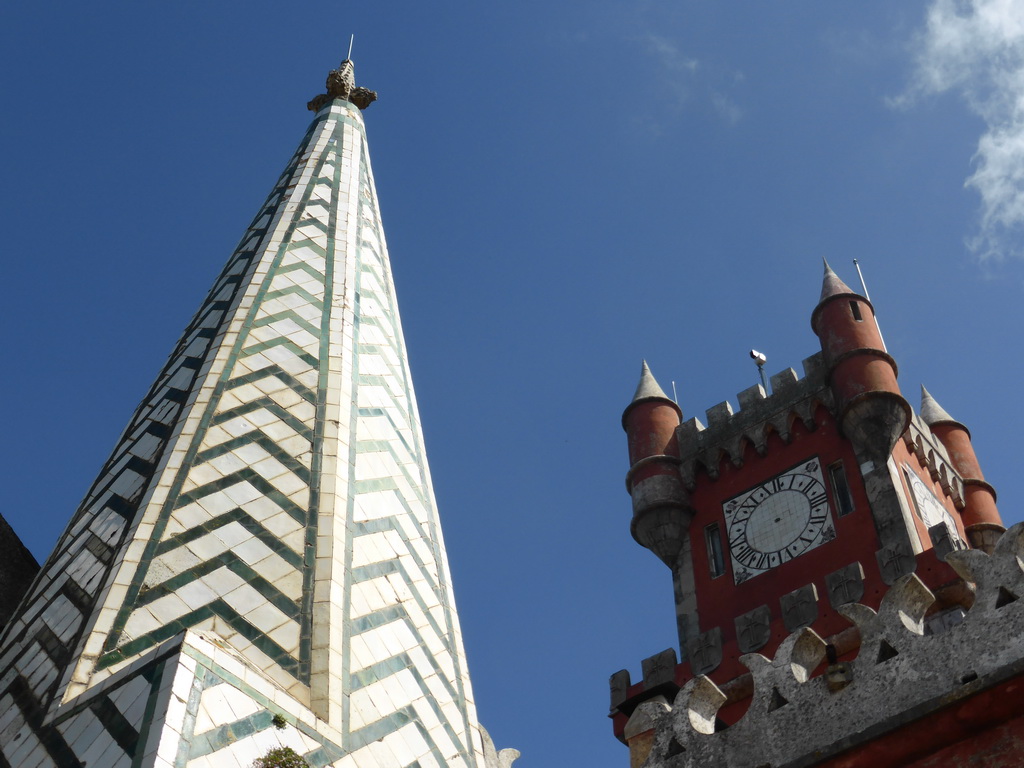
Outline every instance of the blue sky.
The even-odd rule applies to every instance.
[[[768,373],[794,366],[819,348],[809,326],[825,256],[852,286],[859,258],[905,393],[915,406],[922,381],[951,414],[968,425],[1007,522],[1021,521],[1024,486],[1015,440],[1024,412],[1021,332],[1024,254],[1024,3],[991,0],[822,3],[813,0],[655,3],[636,0],[496,3],[40,2],[6,7],[0,29],[4,112],[0,125],[4,178],[0,213],[5,249],[5,444],[3,513],[42,561],[180,333],[301,137],[310,117],[304,108],[356,33],[357,80],[381,94],[365,119],[479,712],[498,745],[522,749],[521,765],[623,766],[628,759],[607,722],[607,676],[675,643],[670,573],[630,539],[625,444],[619,421],[645,356],[666,390],[675,380],[683,413],[691,417],[757,382],[749,348],[766,352]]]

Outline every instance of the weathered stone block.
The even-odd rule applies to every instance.
[[[799,380],[794,368],[788,368],[771,376],[770,379],[771,388],[773,393],[779,393],[791,387],[796,386]]]
[[[677,662],[676,649],[670,648],[643,660],[642,667],[644,689],[649,690],[664,684],[674,682],[674,673]]]
[[[784,624],[787,630],[791,632],[811,624],[818,618],[818,596],[816,586],[812,583],[784,595],[780,599],[780,605]]]
[[[727,423],[733,415],[733,411],[731,405],[727,400],[706,410],[706,416],[710,427],[714,427],[718,425]]]
[[[756,651],[765,646],[770,638],[771,632],[771,614],[768,605],[763,605],[736,618],[735,623],[738,645],[741,652],[748,653]]]
[[[884,583],[892,585],[901,577],[913,573],[916,567],[916,559],[908,544],[902,541],[896,541],[882,548],[876,552],[876,557]]]
[[[862,566],[859,562],[855,562],[827,575],[825,580],[830,603],[833,607],[837,608],[842,605],[859,601],[864,595],[864,571]]]
[[[966,548],[961,540],[953,535],[948,525],[943,521],[933,526],[929,527],[928,532],[936,554],[940,560],[945,561],[947,555],[954,551]]]
[[[709,674],[721,664],[722,658],[722,647],[721,628],[715,627],[707,632],[700,634],[689,644],[688,651],[692,674],[697,675]]]
[[[766,397],[766,393],[763,387],[759,383],[741,392],[737,396],[740,408],[742,410],[748,411],[761,405]]]
[[[629,688],[631,683],[630,674],[628,670],[619,670],[611,676],[609,681],[610,691],[610,708],[614,711],[627,697]]]

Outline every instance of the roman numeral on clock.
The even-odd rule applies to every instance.
[[[812,508],[817,507],[822,504],[827,500],[827,496],[824,490],[822,490],[815,493],[814,495],[808,496],[808,500]]]
[[[736,560],[751,568],[751,560],[755,554],[755,551],[748,545],[744,543],[741,543],[733,547],[733,554]]]

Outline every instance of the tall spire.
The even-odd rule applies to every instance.
[[[361,112],[377,95],[354,86],[352,62],[347,60],[328,77],[327,93],[310,102],[317,114],[287,166],[171,355],[0,641],[0,696],[11,702],[16,739],[0,744],[5,764],[50,766],[121,765],[157,749],[177,766],[203,755],[209,763],[249,764],[258,745],[279,743],[309,755],[314,765],[389,765],[434,764],[464,768],[484,765],[483,751],[410,375]]]

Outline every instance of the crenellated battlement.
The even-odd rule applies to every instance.
[[[677,430],[681,463],[680,472],[685,484],[693,490],[697,465],[702,466],[712,478],[717,478],[719,464],[723,457],[727,458],[737,467],[742,465],[745,446],[750,443],[761,456],[766,454],[768,436],[775,431],[785,443],[790,441],[793,421],[798,418],[809,429],[815,428],[814,413],[820,404],[835,413],[835,404],[828,380],[828,373],[821,352],[803,360],[804,377],[800,379],[791,367],[770,377],[772,393],[768,395],[760,384],[751,387],[737,394],[740,411],[734,412],[728,400],[706,410],[707,426],[695,417],[682,423]]]
[[[950,552],[945,559],[976,590],[973,606],[964,614],[958,610],[955,622],[924,621],[936,597],[914,573],[900,578],[884,596],[877,612],[855,601],[837,608],[859,632],[859,650],[853,662],[836,662],[835,653],[811,628],[798,629],[781,643],[773,660],[754,652],[740,658],[750,672],[753,690],[748,711],[733,725],[716,730],[717,714],[728,696],[703,674],[688,681],[669,702],[663,694],[642,703],[631,713],[624,737],[649,752],[643,768],[686,768],[711,765],[750,768],[819,764],[838,754],[855,755],[843,765],[880,765],[877,750],[859,763],[855,753],[861,745],[882,740],[899,731],[901,736],[890,739],[885,765],[906,765],[913,756],[914,739],[903,738],[927,717],[932,750],[958,740],[957,723],[970,716],[973,729],[1017,711],[1024,670],[1024,529],[1024,522],[1011,528],[998,541],[991,556],[977,549]],[[664,678],[670,660],[660,654],[644,663],[645,688],[654,689]],[[942,728],[935,718],[950,717],[950,727]],[[628,683],[628,673],[618,673],[619,683]],[[814,674],[827,659],[823,674]]]

